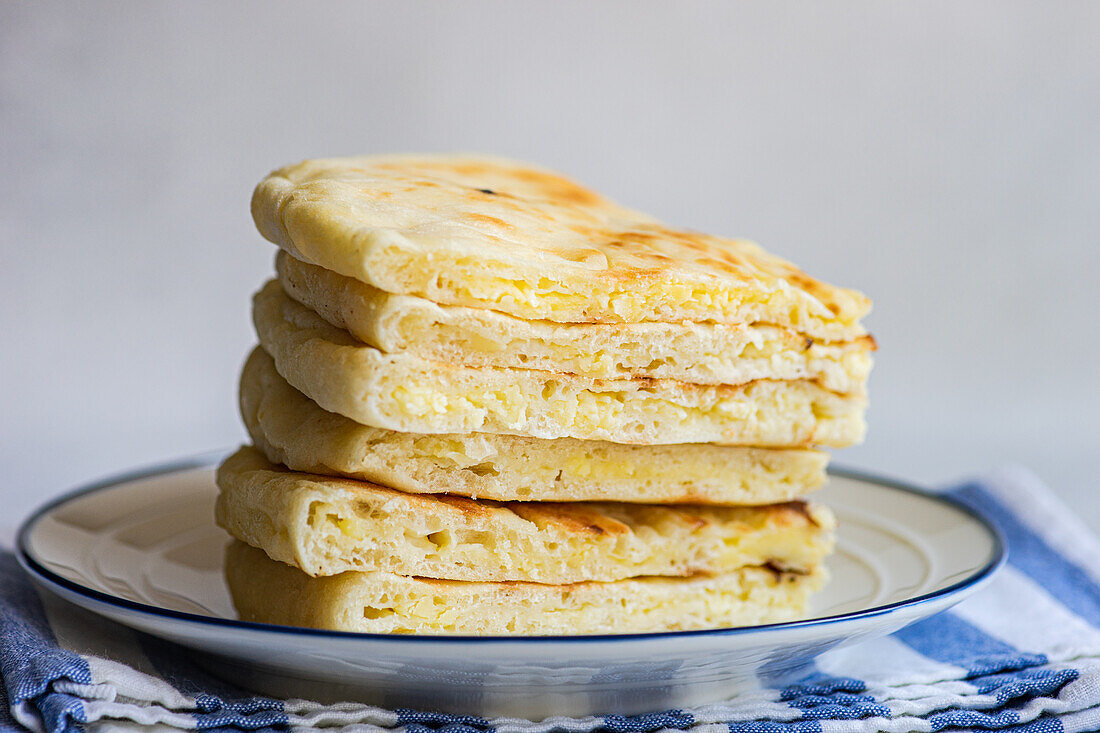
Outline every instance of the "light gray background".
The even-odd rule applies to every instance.
[[[757,240],[823,278],[867,291],[877,303],[869,323],[881,346],[873,380],[870,436],[863,447],[840,452],[837,461],[933,485],[1014,461],[1029,466],[1100,528],[1100,503],[1094,497],[1100,397],[1097,281],[1100,276],[1100,3],[942,2],[896,3],[586,2],[160,3],[5,3],[0,6],[0,447],[2,524],[12,524],[33,505],[79,482],[125,468],[234,444],[243,439],[235,408],[235,375],[251,340],[247,299],[270,271],[273,249],[254,232],[247,209],[252,186],[271,168],[309,156],[387,151],[472,150],[515,156],[562,169],[620,200],[678,224]]]

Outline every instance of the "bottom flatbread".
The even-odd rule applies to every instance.
[[[796,620],[805,614],[809,598],[826,580],[823,566],[805,574],[779,572],[766,567],[747,567],[728,574],[682,578],[642,578],[616,581],[554,585],[520,582],[470,582],[424,579],[379,572],[347,572],[334,576],[312,578],[299,570],[268,558],[264,552],[236,540],[227,550],[224,573],[240,619],[255,622],[365,633],[451,635],[576,635],[634,633],[723,628]]]

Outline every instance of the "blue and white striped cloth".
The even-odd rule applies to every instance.
[[[330,730],[362,731],[390,729],[419,733],[529,733],[557,731],[642,732],[672,730],[779,733],[986,730],[1031,732],[1100,730],[1100,542],[1042,485],[1024,470],[1014,469],[951,490],[950,494],[977,507],[1001,526],[1009,542],[1009,564],[989,587],[954,609],[884,639],[820,656],[814,673],[795,686],[757,692],[716,705],[630,717],[616,715],[536,721],[463,717],[408,710],[389,710],[355,704],[322,705],[306,701],[260,698],[229,688],[190,665],[178,648],[98,619],[55,600],[39,598],[8,552],[0,552],[0,668],[4,682],[0,730],[19,730],[20,725],[40,731],[137,729],[137,725],[157,725],[164,729]]]

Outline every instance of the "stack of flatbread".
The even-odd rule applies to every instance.
[[[651,217],[626,209],[556,174],[511,161],[467,156],[391,156],[308,161],[273,172],[254,192],[253,215],[262,235],[278,245],[277,276],[254,296],[253,316],[260,343],[242,370],[239,404],[252,442],[219,468],[218,522],[236,538],[225,561],[228,582],[242,619],[363,632],[446,634],[592,634],[730,627],[794,619],[823,580],[835,522],[827,509],[801,500],[824,482],[827,455],[817,448],[858,443],[864,432],[865,387],[874,343],[859,323],[870,307],[863,294],[821,283],[754,244],[669,228]]]

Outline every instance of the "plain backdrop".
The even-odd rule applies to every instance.
[[[621,201],[679,225],[751,238],[825,279],[864,290],[876,303],[869,325],[881,345],[871,385],[870,433],[864,446],[839,452],[836,462],[934,486],[1012,462],[1028,466],[1100,528],[1096,480],[1100,409],[1100,296],[1100,4],[1084,2],[512,2],[143,2],[0,4],[0,524],[12,525],[34,505],[83,481],[143,464],[236,445],[243,437],[234,402],[237,371],[252,342],[248,298],[269,274],[274,249],[255,233],[247,208],[253,185],[272,168],[307,157],[391,151],[486,151],[559,168]]]

